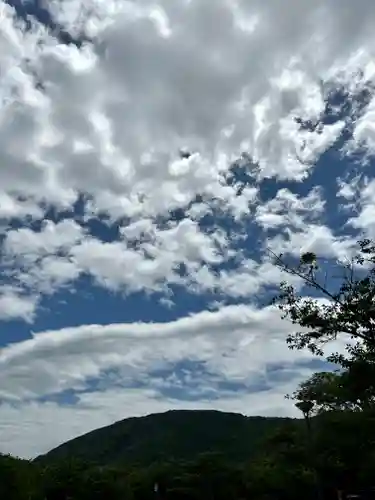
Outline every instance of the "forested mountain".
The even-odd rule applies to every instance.
[[[264,500],[274,498],[281,500],[298,500],[303,495],[304,500],[338,500],[341,489],[345,494],[340,498],[347,500],[349,493],[361,494],[360,498],[373,499],[374,444],[375,413],[371,411],[338,410],[326,412],[312,418],[308,427],[303,420],[249,417],[229,413],[193,411],[178,411],[125,420],[75,439],[63,445],[31,462],[0,455],[0,497],[9,500],[156,500]]]
[[[242,461],[247,459],[258,451],[266,436],[290,419],[258,417],[246,417],[240,414],[203,410],[178,410],[136,418],[126,419],[76,438],[56,448],[45,455],[38,458],[40,462],[73,457],[102,464],[126,463],[131,464],[149,465],[156,461],[194,459],[202,453],[210,452],[223,454],[227,460]]]

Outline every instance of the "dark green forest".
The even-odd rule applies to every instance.
[[[255,450],[260,447],[265,436],[280,426],[283,420],[276,418],[254,417],[247,417],[237,414],[212,411],[184,411],[174,411],[137,418],[129,418],[72,440],[56,448],[47,454],[36,459],[40,463],[45,463],[51,460],[60,460],[73,457],[86,461],[94,461],[101,465],[121,463],[122,464],[136,464],[140,466],[147,466],[155,462],[174,460],[191,460],[199,455],[208,451],[212,453],[225,453],[228,460],[241,461],[249,457],[250,450]]]
[[[280,291],[272,302],[297,328],[286,340],[291,349],[308,349],[316,356],[324,359],[331,340],[341,338],[348,342],[345,351],[328,355],[327,371],[315,373],[286,397],[300,410],[301,419],[287,419],[253,417],[210,411],[176,411],[125,420],[73,440],[32,461],[23,460],[4,455],[0,456],[0,498],[10,500],[163,499],[264,499],[326,499],[375,498],[375,246],[372,241],[360,241],[357,256],[334,267],[335,280],[327,278],[327,270],[316,255],[306,252],[297,263],[284,260],[282,255],[270,255],[274,261],[286,274],[299,277],[304,284],[304,289],[295,289],[286,281],[280,284]],[[326,297],[324,303],[313,297]]]

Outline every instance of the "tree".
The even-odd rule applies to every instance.
[[[329,361],[338,364],[342,367],[341,380],[341,385],[344,390],[343,397],[346,397],[347,402],[351,404],[350,408],[354,410],[362,410],[362,411],[374,409],[375,405],[375,350],[373,346],[363,342],[359,342],[354,345],[348,345],[347,350],[348,356],[341,353],[335,353],[328,357]]]
[[[84,492],[84,478],[89,466],[81,460],[75,459],[60,460],[59,462],[51,463],[41,469],[41,475],[43,487],[43,497],[47,500],[65,500],[68,498],[74,498],[81,499]]]
[[[81,500],[105,500],[109,499],[114,500],[129,500],[133,499],[131,489],[124,471],[108,467],[93,467],[88,469],[82,477],[81,496]]]
[[[374,427],[374,413],[364,411],[327,411],[314,418],[314,431],[315,450],[320,477],[322,482],[338,489],[353,491],[364,487],[373,486],[373,472],[375,468],[374,453],[375,438]]]
[[[311,403],[312,407],[311,411],[314,415],[329,411],[365,411],[373,409],[375,404],[375,383],[374,376],[375,370],[374,363],[367,359],[360,360],[351,358],[348,359],[343,357],[342,363],[349,367],[340,371],[332,372],[318,372],[314,374],[308,379],[300,384],[296,391],[292,395],[288,395],[287,398],[292,399],[298,404]],[[343,356],[341,355],[331,355],[329,359]]]
[[[296,405],[304,414],[303,405],[310,404],[310,413],[314,414],[321,413],[325,411],[334,411],[354,409],[353,407],[351,394],[346,386],[346,373],[334,372],[324,372],[316,372],[308,379],[300,384],[296,391],[291,395],[286,397],[296,401]]]
[[[283,317],[289,318],[293,323],[301,326],[304,330],[290,335],[287,340],[290,347],[299,349],[307,347],[314,353],[322,354],[321,345],[341,334],[346,334],[351,338],[364,343],[369,347],[375,348],[375,244],[369,240],[361,240],[359,244],[359,252],[347,264],[339,263],[341,284],[338,288],[332,285],[334,275],[329,279],[315,254],[311,252],[304,253],[296,266],[288,264],[282,254],[277,255],[270,251],[277,266],[289,275],[299,277],[308,288],[321,296],[317,298],[306,297],[297,293],[296,288],[285,281],[280,284],[281,292],[273,301],[283,313]]]
[[[306,424],[307,448],[309,456],[310,466],[314,473],[314,485],[317,499],[322,499],[323,495],[319,473],[319,470],[317,464],[317,459],[314,440],[313,437],[313,431],[311,423],[311,417],[312,411],[314,407],[314,403],[310,400],[306,399],[302,399],[297,401],[295,405],[302,413]]]
[[[29,461],[15,458],[8,455],[4,455],[0,454],[0,497],[9,500],[31,500],[40,498],[38,489],[39,485],[38,480],[38,475],[35,467]]]
[[[245,498],[266,499],[271,499],[275,498],[293,500],[303,497],[307,500],[316,498],[315,481],[314,472],[311,466],[306,446],[304,433],[295,423],[291,423],[281,426],[276,430],[265,440],[262,452],[245,467],[244,476],[246,482],[248,494]]]

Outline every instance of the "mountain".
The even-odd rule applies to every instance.
[[[258,451],[265,437],[283,425],[294,421],[290,419],[261,417],[248,417],[238,414],[207,410],[178,410],[135,418],[129,418],[90,432],[65,443],[36,459],[37,461],[46,462],[68,458],[78,458],[103,465],[123,463],[147,466],[158,461],[195,459],[198,455],[208,452],[223,454],[229,460],[246,460]]]

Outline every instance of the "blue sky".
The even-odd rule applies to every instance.
[[[213,408],[255,415],[294,415],[294,408],[283,396],[324,364],[309,353],[288,351],[284,338],[294,329],[268,303],[283,276],[270,260],[266,248],[296,258],[306,250],[317,252],[330,268],[351,256],[360,237],[375,237],[374,125],[375,107],[374,31],[375,7],[370,0],[301,2],[248,0],[171,1],[59,0],[47,2],[0,1],[0,262],[1,270],[0,293],[0,450],[31,458],[77,435],[122,418],[175,408]],[[181,158],[180,150],[189,150],[190,158]],[[329,348],[342,349],[342,341]]]

